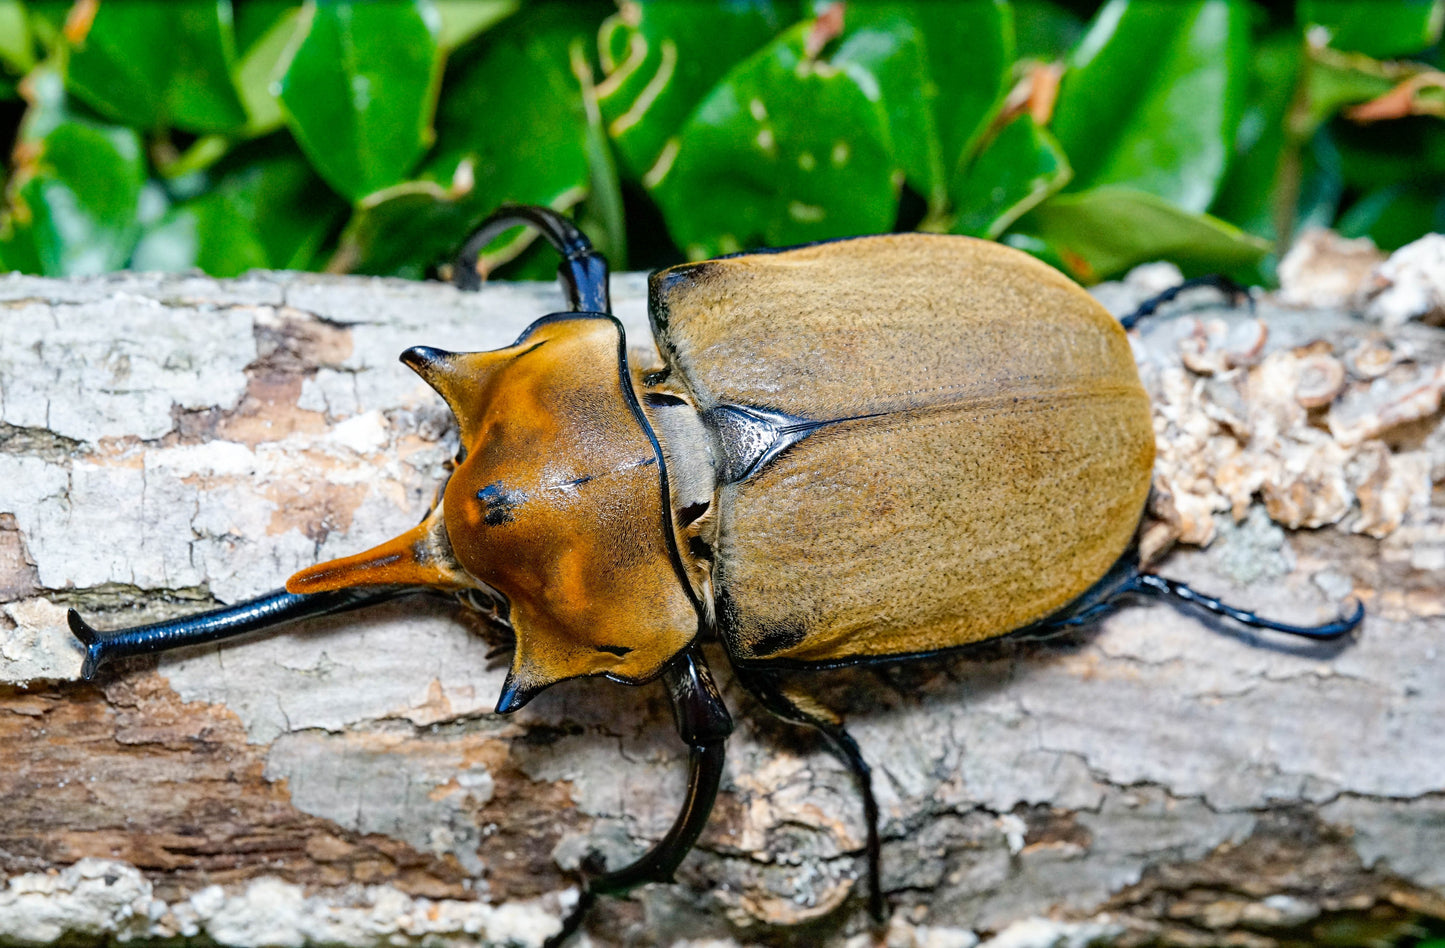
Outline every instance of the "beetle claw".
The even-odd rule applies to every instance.
[[[67,615],[67,622],[71,632],[80,643],[85,646],[85,656],[80,675],[85,682],[93,680],[104,657],[104,644],[98,631],[85,622],[75,609],[69,609]]]

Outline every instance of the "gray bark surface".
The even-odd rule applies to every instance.
[[[395,357],[413,343],[458,350],[500,348],[562,300],[553,286],[493,284],[470,296],[441,285],[261,272],[236,280],[130,274],[69,281],[0,277],[0,872],[0,944],[198,936],[233,945],[539,944],[575,895],[574,870],[591,849],[617,865],[665,833],[681,798],[686,764],[659,687],[569,681],[504,719],[491,713],[506,669],[495,632],[452,601],[418,598],[231,643],[127,661],[86,685],[63,616],[72,605],[103,630],[191,612],[271,591],[301,566],[368,548],[413,526],[429,506],[456,446],[446,406]],[[1138,333],[1135,350],[1155,404],[1160,456],[1146,546],[1161,572],[1268,616],[1304,623],[1328,620],[1353,595],[1370,609],[1363,631],[1345,645],[1317,645],[1246,632],[1153,602],[1118,610],[1095,628],[1053,643],[996,643],[962,656],[814,675],[818,698],[843,712],[873,770],[884,825],[883,874],[893,916],[883,932],[871,930],[860,896],[862,809],[848,773],[815,736],[771,719],[734,685],[720,650],[708,652],[738,723],[715,815],[677,882],[602,902],[588,926],[593,944],[701,943],[956,946],[1115,942],[1278,945],[1445,918],[1445,696],[1437,653],[1445,644],[1445,427],[1445,332],[1414,322],[1383,328],[1336,307],[1231,309],[1203,290]],[[613,300],[634,345],[647,345],[644,276],[616,277]],[[1150,273],[1098,293],[1121,312],[1149,292]]]

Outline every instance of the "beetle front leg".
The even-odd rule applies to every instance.
[[[606,258],[595,250],[588,239],[573,223],[551,208],[533,205],[504,204],[480,224],[459,253],[453,271],[453,283],[461,289],[475,292],[480,288],[482,276],[479,266],[480,252],[493,240],[509,229],[521,225],[531,225],[564,257],[558,269],[558,277],[568,301],[568,310],[575,312],[610,313],[609,270]]]
[[[281,589],[235,605],[173,620],[106,632],[94,629],[72,608],[67,615],[71,632],[87,650],[80,677],[91,681],[101,666],[114,659],[218,641],[307,618],[347,611],[423,590],[404,587],[341,590],[311,594],[293,594]]]
[[[697,643],[693,643],[668,665],[662,674],[679,734],[690,747],[689,776],[684,804],[668,833],[640,859],[618,870],[588,878],[576,905],[563,921],[561,930],[544,944],[549,948],[557,948],[578,929],[598,895],[622,894],[638,886],[654,882],[673,882],[673,873],[697,841],[712,810],[723,771],[726,740],[734,725]]]

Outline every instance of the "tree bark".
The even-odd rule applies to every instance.
[[[507,718],[491,714],[506,668],[496,631],[449,599],[411,599],[226,644],[125,661],[86,685],[64,615],[71,606],[105,630],[258,596],[309,563],[365,549],[416,524],[442,482],[456,441],[445,405],[395,358],[412,343],[461,350],[500,348],[561,299],[552,286],[490,284],[479,294],[398,281],[261,272],[236,280],[132,274],[70,281],[0,278],[0,871],[0,940],[40,943],[203,936],[231,945],[540,943],[575,896],[573,869],[594,849],[615,866],[664,834],[681,800],[686,764],[659,687],[569,681]],[[1280,945],[1445,917],[1445,694],[1437,658],[1445,612],[1445,432],[1438,408],[1445,381],[1445,333],[1415,322],[1385,330],[1337,308],[1289,309],[1261,300],[1256,318],[1202,290],[1141,327],[1135,348],[1155,405],[1160,454],[1146,546],[1161,572],[1271,617],[1302,623],[1328,620],[1353,595],[1370,610],[1362,631],[1344,645],[1309,645],[1144,602],[1064,640],[995,643],[961,656],[812,675],[819,699],[843,712],[872,768],[883,819],[883,880],[893,914],[883,935],[871,930],[861,895],[863,812],[849,774],[816,737],[771,719],[733,684],[720,650],[708,647],[738,725],[714,817],[677,882],[602,901],[587,923],[594,944],[787,943],[965,946],[1007,930],[999,944],[1138,943]],[[645,278],[631,273],[614,279],[614,303],[635,347],[647,341]],[[1149,274],[1098,291],[1111,309],[1127,310],[1148,292]]]

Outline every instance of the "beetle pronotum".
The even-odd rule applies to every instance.
[[[86,648],[85,678],[111,658],[206,642],[427,589],[482,598],[515,635],[515,650],[497,710],[508,714],[557,681],[597,675],[632,685],[662,679],[691,762],[685,802],[669,833],[634,864],[589,878],[555,942],[574,932],[596,896],[670,878],[701,832],[719,786],[731,721],[699,646],[720,639],[738,682],[781,718],[819,728],[856,775],[866,815],[870,910],[883,915],[876,808],[867,764],[841,721],[778,675],[778,671],[920,658],[1010,634],[1047,634],[1088,622],[1131,593],[1167,597],[1261,629],[1319,638],[1342,636],[1360,624],[1363,607],[1330,624],[1299,626],[1269,621],[1142,570],[1133,543],[1150,487],[1155,444],[1149,406],[1124,332],[1156,299],[1120,324],[1074,282],[1025,254],[983,240],[916,234],[863,237],[672,267],[650,280],[650,317],[665,364],[655,371],[629,367],[622,327],[610,314],[606,262],[568,221],[546,208],[513,206],[492,215],[464,249],[457,282],[475,288],[477,251],[508,226],[532,224],[559,250],[568,311],[539,319],[510,348],[471,354],[414,346],[401,359],[444,397],[460,424],[460,455],[439,501],[417,528],[366,553],[304,569],[273,594],[187,619],[101,634],[71,611],[70,627]]]

